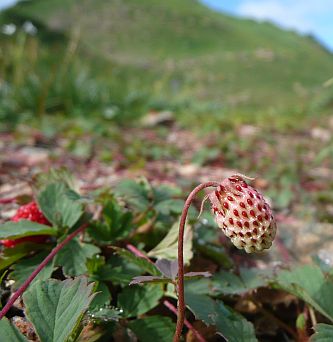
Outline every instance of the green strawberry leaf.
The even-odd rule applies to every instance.
[[[157,306],[161,297],[162,297],[164,293],[160,285],[147,285],[143,287],[135,286],[125,287],[123,291],[119,294],[118,299],[118,307],[123,309],[123,313],[124,317],[128,318],[137,316],[143,314]]]
[[[75,191],[79,191],[79,185],[76,179],[74,178],[73,174],[71,174],[67,168],[61,167],[61,168],[54,169],[56,168],[52,168],[47,172],[38,174],[34,180],[34,185],[37,191],[38,192],[44,189],[45,188],[50,184],[57,183],[63,183],[69,188]]]
[[[43,191],[41,191],[38,197],[38,202],[39,206],[43,213],[50,222],[59,227],[68,227],[70,228],[74,226],[83,214],[83,205],[80,201],[80,196],[63,183],[52,183],[47,186]]]
[[[245,341],[250,342],[254,342],[258,341],[255,335],[253,324],[245,319],[245,318],[230,308],[226,307],[221,301],[217,301],[215,305],[215,310],[216,316],[214,316],[214,322],[219,334],[224,337],[227,341],[232,342],[241,342]]]
[[[134,320],[128,323],[128,327],[133,331],[140,341],[150,342],[154,342],[158,341],[163,342],[167,342],[171,341],[175,330],[175,325],[169,317],[157,316],[152,316],[141,319]]]
[[[311,342],[329,342],[333,341],[333,325],[331,325],[320,323],[315,326],[315,334],[312,335],[310,339]]]
[[[12,287],[13,291],[14,290],[18,289],[29,276],[44,259],[48,253],[46,252],[42,252],[32,257],[27,259],[23,259],[23,260],[13,265],[12,270],[14,270],[10,273],[9,278],[15,281]],[[52,259],[42,270],[33,281],[34,282],[40,280],[44,280],[49,279],[54,269],[54,263]]]
[[[180,214],[182,211],[184,205],[184,201],[179,199],[167,199],[156,204],[155,209],[157,211],[164,215],[169,215],[173,213],[178,214]]]
[[[0,256],[0,270],[1,270],[7,267],[31,253],[31,251],[35,251],[40,249],[44,249],[45,245],[33,243],[31,242],[23,242],[13,247],[4,249],[3,253]]]
[[[94,296],[92,293],[93,289],[93,283],[88,284],[87,279],[82,276],[73,280],[69,279],[62,281],[51,279],[44,281],[40,281],[35,283],[24,293],[23,298],[25,305],[27,318],[31,321],[35,328],[37,334],[42,342],[67,342],[72,335],[78,333],[80,322],[85,312],[88,308]]]
[[[111,281],[115,285],[123,285],[127,286],[131,280],[133,276],[135,276],[142,273],[142,270],[134,264],[130,263],[116,255],[114,255],[110,258],[109,258],[107,263],[105,263],[105,258],[97,254],[87,260],[86,265],[88,270],[89,278],[94,281],[100,282],[107,281]]]
[[[29,236],[42,235],[56,235],[57,231],[55,228],[45,225],[30,221],[26,220],[21,220],[17,222],[8,221],[0,225],[0,239],[9,239],[14,240],[20,238]]]
[[[4,316],[0,322],[1,340],[8,342],[28,342],[24,335],[22,335],[16,327],[10,323],[10,321],[5,317]]]
[[[333,322],[333,282],[332,277],[326,277],[319,267],[314,265],[303,265],[305,266],[296,267],[289,271],[284,270],[279,272],[276,279],[279,287],[289,292],[302,299]]]
[[[161,274],[157,267],[152,263],[151,263],[147,260],[141,257],[138,257],[132,253],[125,249],[124,249],[117,247],[113,247],[113,248],[118,255],[127,261],[136,265],[144,271],[152,275],[156,276],[161,275]]]
[[[74,238],[62,249],[58,253],[55,258],[55,265],[63,267],[63,271],[66,276],[76,276],[84,274],[87,272],[87,268],[86,263],[87,263],[87,259],[100,252],[100,249],[94,245],[80,242],[78,238]]]
[[[118,240],[125,238],[133,228],[132,219],[132,214],[123,210],[116,202],[108,201],[104,206],[102,214],[102,221],[93,222],[87,230],[90,236],[100,244],[106,245]]]
[[[241,268],[239,276],[232,273],[231,272],[221,271],[213,276],[212,283],[214,290],[217,294],[231,295],[238,294],[243,294],[249,291],[266,285],[273,277],[271,269],[265,270],[251,269]]]
[[[124,180],[119,183],[116,188],[116,193],[121,196],[125,198],[133,208],[141,212],[143,212],[149,208],[150,204],[150,187],[148,183],[144,180],[141,182],[136,182],[133,180]]]
[[[187,306],[194,314],[196,318],[202,320],[205,324],[216,326],[218,333],[230,342],[242,342],[244,341],[253,342],[257,341],[255,334],[253,325],[242,316],[230,308],[228,308],[220,301],[216,301],[206,295],[190,291],[186,291],[185,294]]]
[[[90,305],[89,310],[90,311],[96,311],[100,309],[105,307],[105,306],[110,304],[111,296],[111,294],[108,287],[105,283],[101,282],[100,281],[94,291],[96,294]]]

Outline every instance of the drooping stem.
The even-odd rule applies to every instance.
[[[60,250],[76,236],[83,231],[88,227],[88,223],[86,223],[79,227],[79,228],[69,235],[59,244],[54,248],[31,274],[21,286],[8,301],[1,311],[0,314],[0,320],[5,316],[11,307],[14,303],[24,292],[35,278],[41,271],[55,256]]]
[[[195,188],[191,192],[185,202],[180,221],[179,229],[178,246],[178,280],[177,284],[178,296],[178,303],[177,322],[176,331],[173,340],[174,342],[178,342],[180,339],[184,323],[185,313],[185,308],[184,285],[184,268],[183,255],[184,233],[185,225],[188,212],[190,206],[196,194],[205,188],[210,187],[215,187],[219,186],[219,182],[207,182],[199,185]]]

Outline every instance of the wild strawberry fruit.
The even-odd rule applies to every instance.
[[[215,218],[218,225],[237,248],[244,249],[247,253],[258,252],[270,248],[275,237],[276,233],[276,224],[270,206],[259,192],[245,182],[244,176],[238,175],[234,175],[226,179],[208,196],[212,204],[212,210],[215,215]]]
[[[38,207],[37,203],[34,201],[22,206],[18,209],[16,213],[11,219],[11,221],[17,222],[21,220],[27,220],[38,223],[46,225],[51,225],[50,223],[43,214]],[[13,247],[22,242],[29,241],[36,243],[42,243],[47,240],[48,236],[42,235],[36,235],[38,236],[33,236],[20,238],[15,240],[1,240],[1,243],[6,247]]]

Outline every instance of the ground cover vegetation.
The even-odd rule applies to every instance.
[[[282,30],[270,24],[238,19],[212,11],[195,1],[112,1],[37,0],[23,2],[1,13],[0,65],[0,237],[2,244],[0,255],[1,303],[2,308],[48,254],[69,237],[73,237],[42,270],[0,322],[0,329],[8,341],[171,341],[176,327],[177,240],[179,220],[187,194],[200,182],[219,181],[235,173],[256,177],[250,184],[267,197],[279,227],[273,247],[265,253],[248,255],[234,247],[217,226],[208,204],[197,219],[205,192],[198,196],[190,210],[185,235],[185,298],[187,306],[182,338],[187,341],[330,341],[333,335],[332,227],[333,221],[332,57],[313,37]],[[24,217],[24,206],[32,202],[32,214]]]

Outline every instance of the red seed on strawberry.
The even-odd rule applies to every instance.
[[[276,224],[272,215],[272,211],[269,205],[261,194],[256,190],[245,182],[244,177],[239,175],[235,175],[225,179],[221,184],[218,191],[213,192],[209,195],[216,221],[219,226],[237,248],[243,248],[248,253],[256,252],[270,248],[276,233]],[[229,200],[227,207],[224,205],[226,198]],[[223,217],[218,213],[223,211]],[[230,202],[229,197],[234,200]],[[224,192],[219,190],[224,188]],[[248,204],[245,207],[244,203]]]

